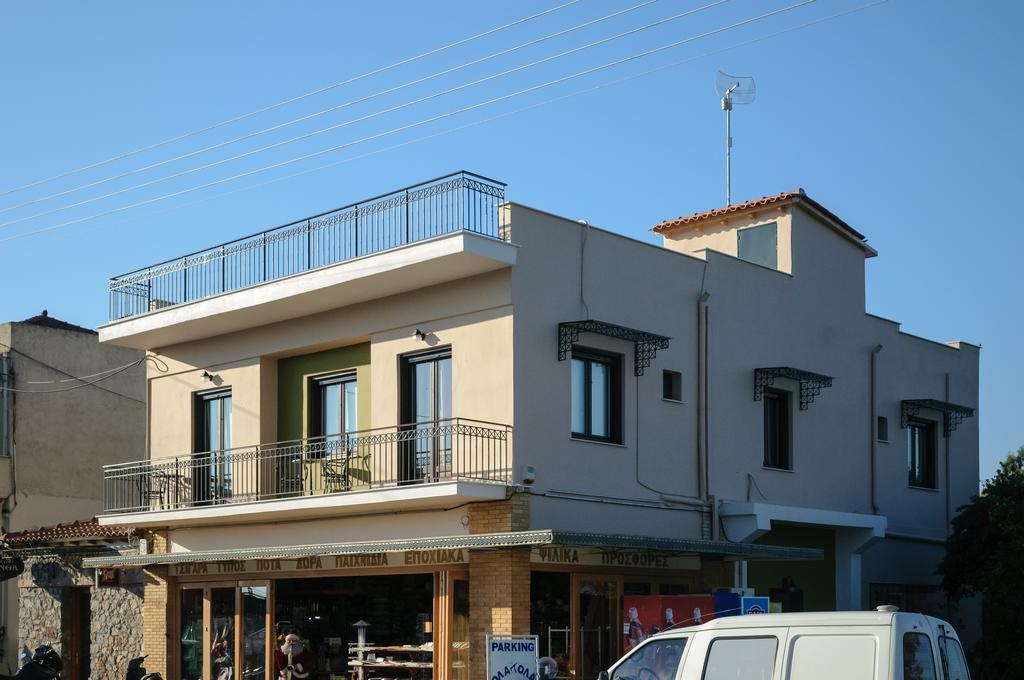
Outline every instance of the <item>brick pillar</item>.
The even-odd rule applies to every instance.
[[[469,563],[470,610],[470,678],[483,677],[486,665],[485,634],[490,633],[526,634],[530,632],[530,550],[526,548],[507,548],[496,550],[471,551]],[[516,494],[506,501],[475,504],[469,507],[470,533],[485,533],[526,530],[528,526],[528,495]]]
[[[165,678],[169,678],[169,636],[168,625],[170,617],[171,586],[167,567],[163,565],[150,565],[143,572],[143,654],[148,656],[145,664],[148,672],[158,672]],[[168,536],[166,530],[151,532],[147,537],[152,555],[168,552]]]

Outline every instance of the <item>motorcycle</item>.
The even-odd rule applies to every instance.
[[[36,648],[30,660],[21,667],[14,676],[14,680],[60,680],[60,673],[63,668],[63,663],[59,654],[49,644],[43,644]]]
[[[129,661],[126,677],[126,680],[162,680],[162,675],[158,672],[148,673],[142,664],[148,655],[134,658]]]

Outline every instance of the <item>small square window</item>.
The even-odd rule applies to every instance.
[[[884,416],[877,416],[877,440],[881,442],[889,442],[888,423],[888,419]]]
[[[682,402],[682,377],[680,372],[668,370],[663,370],[663,399]]]
[[[739,258],[756,264],[778,270],[777,223],[771,223],[743,229],[738,232],[738,237],[737,253]]]

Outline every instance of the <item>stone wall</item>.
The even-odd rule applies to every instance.
[[[123,680],[126,675],[128,661],[142,654],[143,618],[143,592],[142,575],[137,570],[122,572],[122,587],[91,588],[91,680]]]
[[[128,660],[141,654],[143,631],[143,588],[142,573],[138,570],[122,570],[119,586],[96,587],[93,570],[79,568],[77,560],[52,557],[26,558],[25,572],[18,578],[19,596],[19,616],[18,635],[19,649],[26,647],[30,650],[46,642],[64,655],[71,653],[63,645],[68,637],[69,617],[65,605],[72,592],[88,590],[90,606],[90,638],[87,642],[90,648],[91,666],[89,677],[93,680],[124,680]]]

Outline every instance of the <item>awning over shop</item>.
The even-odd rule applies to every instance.
[[[535,530],[421,538],[289,546],[152,554],[126,554],[84,558],[83,567],[138,567],[150,565],[249,560],[290,559],[318,556],[335,556],[434,550],[480,550],[517,547],[565,546],[615,550],[628,549],[683,555],[713,555],[737,559],[820,560],[824,558],[823,550],[709,540],[660,538],[626,535],[588,533],[554,530]]]

